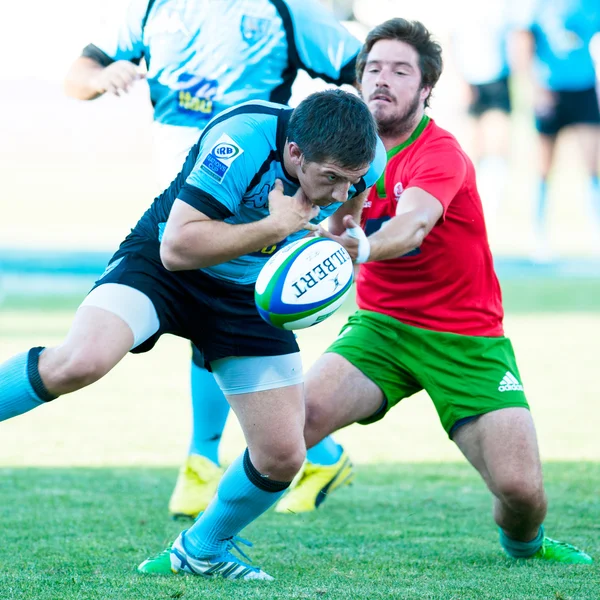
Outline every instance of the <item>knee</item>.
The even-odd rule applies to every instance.
[[[257,456],[257,462],[256,466],[260,473],[269,477],[277,481],[291,481],[301,468],[304,462],[306,455],[306,449],[303,443],[287,443],[284,442],[272,445]]]
[[[546,497],[542,482],[535,481],[535,479],[518,476],[515,476],[505,479],[498,484],[497,491],[499,497],[503,503],[510,507],[512,511],[522,514],[531,514],[545,512],[547,504]]]

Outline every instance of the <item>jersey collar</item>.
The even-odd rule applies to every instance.
[[[291,182],[299,186],[299,180],[288,173],[285,168],[284,157],[284,151],[287,138],[287,132],[289,121],[292,115],[293,109],[282,109],[278,118],[276,137],[277,159],[280,164],[286,178]]]
[[[424,114],[418,125],[409,138],[400,144],[387,151],[387,161],[388,161],[410,145],[419,137],[426,127],[430,120],[428,115]],[[386,198],[385,183],[385,169],[376,184],[377,194],[379,198]]]

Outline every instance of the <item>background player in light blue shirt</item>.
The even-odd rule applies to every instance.
[[[521,57],[520,62],[533,73],[535,90],[534,106],[540,151],[540,165],[535,217],[536,248],[534,256],[546,261],[551,255],[546,225],[547,201],[547,180],[552,167],[556,141],[559,133],[563,128],[573,126],[582,150],[581,158],[589,178],[588,191],[590,214],[595,227],[596,246],[600,251],[600,186],[599,181],[600,113],[596,88],[596,75],[590,49],[590,42],[593,36],[600,31],[600,3],[596,0],[533,0],[523,19],[519,45]]]
[[[146,78],[154,111],[153,135],[156,169],[161,190],[168,186],[179,171],[189,150],[211,118],[244,100],[255,99],[285,103],[290,99],[292,85],[300,69],[333,84],[354,84],[354,63],[361,44],[326,10],[314,0],[147,0],[132,0],[124,5],[113,26],[104,28],[73,64],[66,78],[67,94],[86,101],[107,92],[119,95],[126,92],[137,79]],[[207,506],[222,473],[219,463],[219,445],[229,407],[213,377],[204,367],[204,358],[194,349],[192,367],[193,429],[188,458],[181,469],[169,506],[171,514],[195,516]],[[340,447],[330,438],[311,450],[309,460],[323,467],[313,469],[314,495],[293,505],[293,512],[315,509],[319,489],[336,479],[329,492],[352,479],[351,465]],[[143,59],[146,71],[138,66]]]
[[[512,13],[514,0],[498,0],[494,2],[486,2],[465,0],[457,5],[461,10],[455,11],[456,22],[451,33],[451,56],[458,72],[465,84],[471,135],[470,155],[475,164],[488,231],[493,229],[498,209],[506,193],[509,170],[511,100],[509,86],[510,69],[508,55],[508,41],[513,19]]]
[[[212,501],[192,527],[181,535],[167,553],[140,565],[141,572],[185,571],[205,575],[217,573],[227,578],[272,579],[264,572],[243,562],[230,553],[233,537],[276,502],[287,489],[305,458],[303,372],[297,341],[292,332],[273,328],[260,317],[254,303],[254,279],[270,256],[261,249],[294,241],[332,214],[332,232],[342,233],[345,212],[357,218],[367,189],[376,182],[385,169],[386,155],[367,105],[355,95],[339,90],[330,90],[310,95],[293,110],[281,105],[258,101],[245,103],[216,116],[205,129],[173,183],[152,204],[113,257],[106,270],[78,310],[65,340],[54,348],[32,348],[0,365],[0,421],[9,419],[97,381],[117,365],[128,352],[149,352],[162,334],[169,333],[189,339],[202,351],[240,422],[249,448],[226,470]],[[219,152],[225,143],[231,152]]]

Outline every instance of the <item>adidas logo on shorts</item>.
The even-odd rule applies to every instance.
[[[523,387],[516,378],[508,370],[505,375],[500,382],[498,389],[498,391],[502,392],[509,391],[523,391]]]

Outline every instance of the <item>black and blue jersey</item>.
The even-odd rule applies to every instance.
[[[251,101],[225,111],[213,119],[203,131],[198,142],[192,147],[180,173],[168,188],[158,197],[133,230],[133,234],[159,243],[172,206],[176,199],[180,199],[213,219],[233,224],[243,224],[257,221],[269,216],[268,195],[277,178],[283,182],[285,195],[295,195],[300,183],[284,169],[283,156],[287,133],[287,125],[293,110],[285,106],[261,101]],[[277,249],[306,235],[306,231],[298,231],[276,245],[203,270],[211,276],[241,284],[252,284],[266,261]],[[350,198],[375,184],[385,167],[386,155],[383,145],[379,140],[375,158],[369,170],[359,183],[350,187]],[[341,204],[335,202],[321,209],[313,223],[318,224],[336,211]]]

